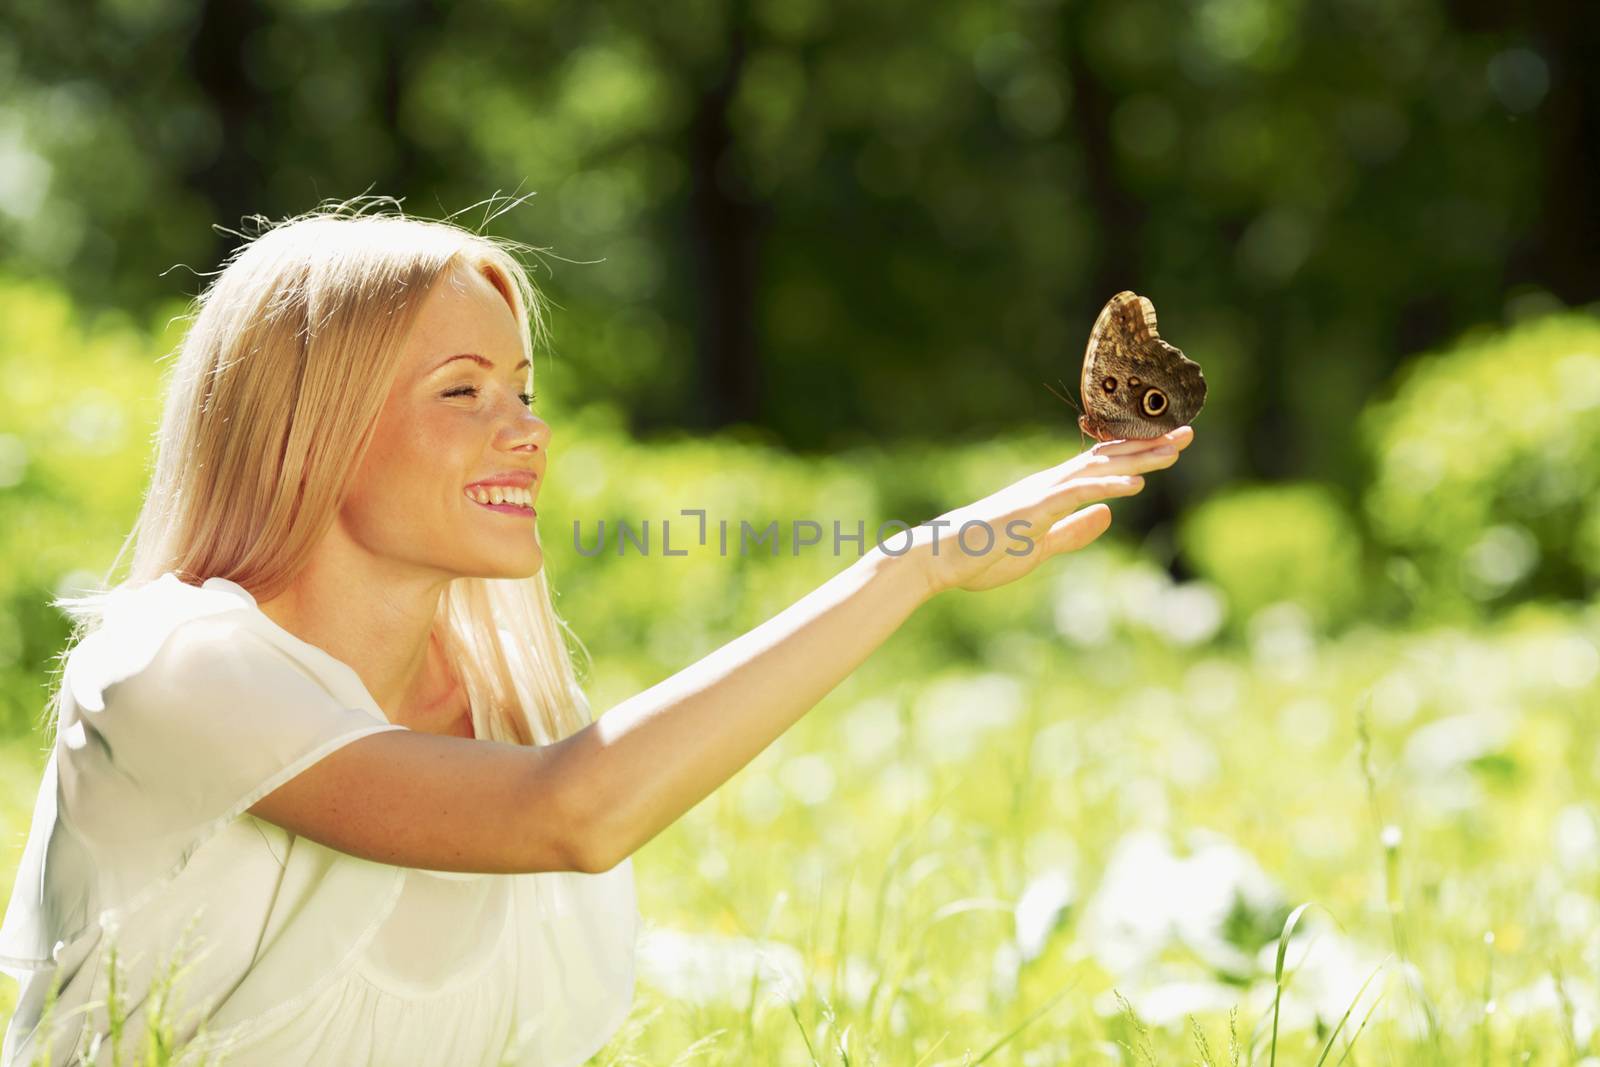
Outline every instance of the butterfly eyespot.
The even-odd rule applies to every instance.
[[[1136,387],[1140,385],[1140,379],[1135,376],[1130,376],[1128,383],[1130,387]]]
[[[1158,389],[1153,388],[1144,394],[1141,403],[1142,408],[1145,414],[1152,416],[1160,415],[1167,408],[1167,400],[1164,394]]]
[[[1102,380],[1102,388],[1107,393],[1113,393],[1117,387],[1117,379],[1112,376],[1108,376]]]

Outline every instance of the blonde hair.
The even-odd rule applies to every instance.
[[[74,620],[74,631],[60,661],[100,623],[102,602],[117,588],[147,583],[170,571],[191,585],[220,576],[247,588],[258,601],[270,600],[290,584],[335,519],[339,502],[361,463],[397,369],[396,354],[425,295],[460,266],[480,271],[513,307],[527,357],[547,340],[545,301],[515,253],[535,250],[447,222],[405,216],[390,199],[361,197],[272,224],[234,250],[191,307],[190,324],[167,375],[152,478],[139,516],[104,580],[107,585],[131,547],[131,571],[118,585],[54,602]],[[448,660],[469,694],[478,737],[524,745],[551,744],[592,722],[564,636],[583,646],[555,611],[545,567],[529,579],[456,578],[441,598],[436,625]],[[61,690],[56,688],[48,712],[52,728],[60,721]],[[386,202],[395,210],[371,212]]]

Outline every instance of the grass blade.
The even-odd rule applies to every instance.
[[[1349,1006],[1332,1032],[1314,1067],[1322,1067],[1327,1058],[1330,1054],[1338,1035],[1346,1024],[1371,982],[1389,961],[1393,954],[1385,957],[1362,984]]]
[[[1058,1002],[1078,984],[1079,979],[1075,977],[1064,986],[1053,996],[987,1049],[972,1062],[972,1067],[982,1063],[997,1052]]]
[[[1290,938],[1302,915],[1310,905],[1309,901],[1295,908],[1288,917],[1280,937],[1275,966],[1275,992],[1273,1006],[1273,1021],[1269,1060],[1269,1067],[1275,1067],[1281,998],[1284,986],[1283,976],[1286,954]]]

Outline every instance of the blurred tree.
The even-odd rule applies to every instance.
[[[1547,0],[1511,8],[1481,0],[1452,0],[1447,9],[1461,32],[1524,40],[1494,55],[1485,71],[1490,88],[1512,122],[1530,114],[1537,118],[1542,164],[1538,197],[1543,207],[1536,230],[1513,244],[1504,281],[1508,284],[1531,283],[1544,287],[1565,303],[1582,304],[1600,296],[1600,257],[1595,256],[1595,235],[1600,232],[1600,198],[1596,198],[1593,176],[1600,171],[1600,80],[1593,75],[1600,66],[1600,6],[1567,0]]]
[[[449,214],[498,191],[541,195],[492,225],[568,260],[541,279],[560,305],[555,361],[540,366],[540,393],[554,403],[613,405],[638,432],[740,425],[796,449],[832,449],[858,441],[978,437],[1030,422],[1071,425],[1044,382],[1074,387],[1092,315],[1115,289],[1131,287],[1155,299],[1166,335],[1205,365],[1213,393],[1201,421],[1208,445],[1164,491],[1181,496],[1229,478],[1331,477],[1353,491],[1364,476],[1354,417],[1405,358],[1478,324],[1595,296],[1593,161],[1597,117],[1593,5],[1491,6],[1476,0],[1209,0],[883,1],[849,8],[832,0],[692,0],[670,6],[530,0],[452,6],[437,0],[168,0],[89,7],[12,0],[0,31],[0,271],[61,279],[81,303],[141,310],[196,284],[163,274],[177,262],[207,271],[238,238],[208,230],[368,191],[399,196],[418,214]]]

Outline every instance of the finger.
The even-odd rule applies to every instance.
[[[1193,428],[1186,425],[1154,438],[1144,439],[1123,439],[1099,444],[1035,475],[1055,484],[1090,473],[1130,473],[1142,470],[1160,469],[1171,465],[1171,459],[1193,440]],[[1136,463],[1148,460],[1143,466],[1127,466],[1128,461]]]
[[[1055,481],[1059,483],[1072,478],[1086,476],[1099,477],[1138,474],[1170,467],[1178,460],[1179,450],[1170,445],[1162,445],[1155,448],[1127,454],[1094,458],[1085,463],[1058,469]]]
[[[1067,481],[1056,487],[1045,499],[1043,503],[1048,513],[1054,517],[1092,501],[1113,497],[1129,496],[1137,493],[1144,487],[1144,479],[1137,474],[1092,478],[1078,478]]]
[[[1180,451],[1188,446],[1194,440],[1194,431],[1191,425],[1183,425],[1163,435],[1161,439],[1175,447]]]
[[[1088,450],[1089,454],[1096,456],[1113,456],[1129,454],[1142,451],[1153,446],[1160,439],[1139,439],[1117,439],[1098,443]]]
[[[1042,540],[1042,545],[1049,555],[1075,550],[1083,547],[1099,537],[1111,524],[1112,511],[1107,504],[1097,503],[1076,511],[1055,523]]]
[[[1111,456],[1132,454],[1165,446],[1170,446],[1180,450],[1188,445],[1193,439],[1194,433],[1191,426],[1185,425],[1156,437],[1147,438],[1118,439],[1098,443],[1089,450],[1090,454],[1097,456]]]

